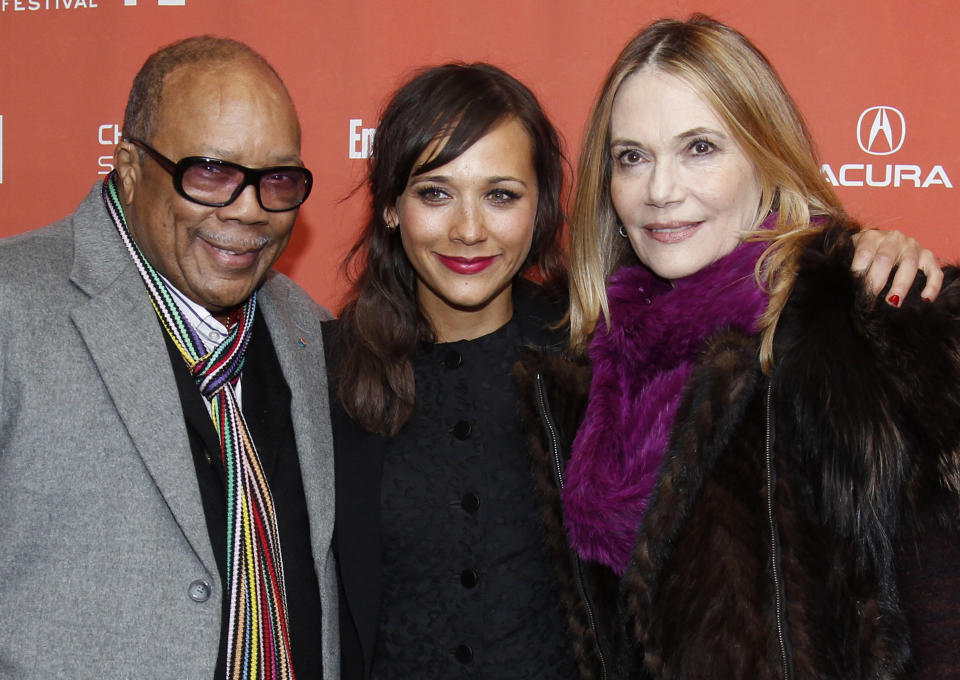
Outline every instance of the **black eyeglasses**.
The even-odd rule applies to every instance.
[[[263,209],[270,212],[282,212],[294,209],[306,200],[312,187],[312,175],[306,168],[298,166],[278,166],[252,169],[230,162],[214,158],[194,156],[183,158],[175,163],[142,141],[134,138],[126,138],[126,140],[147,152],[162,168],[172,175],[175,190],[186,199],[199,204],[212,207],[223,207],[233,202],[249,184],[255,186],[258,202]]]

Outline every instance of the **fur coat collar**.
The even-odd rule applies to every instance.
[[[659,278],[643,265],[623,267],[611,277],[607,291],[611,317],[610,330],[601,320],[588,352],[594,372],[586,415],[573,446],[564,495],[567,525],[572,545],[583,558],[603,563],[622,574],[628,564],[637,531],[654,485],[684,387],[707,338],[722,328],[733,328],[748,334],[756,333],[756,320],[766,307],[767,298],[756,282],[754,268],[767,243],[750,241],[704,269],[688,277],[671,282]]]

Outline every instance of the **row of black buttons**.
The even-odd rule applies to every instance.
[[[450,430],[452,435],[457,439],[462,441],[468,439],[472,432],[472,426],[470,422],[465,420],[461,420],[454,425]],[[462,355],[456,350],[450,348],[445,354],[441,362],[448,370],[456,369],[462,365]]]
[[[461,508],[470,515],[474,514],[479,510],[480,500],[476,493],[468,492],[461,497]],[[454,370],[462,365],[462,356],[458,351],[451,349],[446,352],[441,361],[442,365],[449,370]],[[456,423],[451,430],[451,434],[457,439],[462,441],[468,439],[472,432],[472,426],[466,419]],[[479,581],[479,574],[474,569],[464,569],[460,575],[460,583],[464,588],[469,589],[475,588]],[[472,664],[474,654],[472,648],[465,644],[459,644],[454,651],[455,658],[462,664]]]

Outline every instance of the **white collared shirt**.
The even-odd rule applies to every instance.
[[[206,308],[190,299],[178,289],[164,276],[160,275],[166,284],[185,321],[191,325],[197,333],[201,340],[207,353],[211,352],[228,334],[228,328],[217,320]],[[238,404],[242,409],[241,386],[241,380],[235,385],[235,394]],[[204,397],[209,411],[211,401]]]

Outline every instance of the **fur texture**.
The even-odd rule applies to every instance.
[[[622,574],[625,569],[666,448],[681,395],[705,342],[719,328],[735,328],[745,333],[755,333],[757,317],[765,310],[767,298],[755,280],[754,266],[766,243],[745,243],[707,268],[672,284],[656,277],[642,264],[623,268],[612,277],[608,287],[611,321],[609,333],[602,320],[588,351],[593,369],[589,406],[573,446],[564,495],[566,521],[572,545],[583,558],[605,564]]]
[[[583,565],[569,545],[563,525],[563,511],[559,486],[555,472],[557,462],[563,467],[578,426],[583,418],[590,378],[590,367],[585,363],[569,361],[561,355],[530,352],[515,368],[515,375],[524,408],[524,417],[530,428],[530,448],[538,495],[541,502],[541,518],[547,534],[549,547],[555,560],[574,651],[579,663],[580,677],[585,680],[599,677],[600,658],[613,656],[603,633],[591,624],[588,607],[604,612],[606,621],[612,621],[606,614],[615,610],[618,580],[608,569]],[[551,405],[551,425],[556,426],[555,434],[563,456],[556,462],[549,443],[549,432],[538,411],[535,384],[538,375],[550,375],[550,380],[545,382],[547,403]],[[576,581],[581,578],[590,580],[585,593],[581,591]]]
[[[899,558],[925,527],[935,527],[937,545],[957,545],[960,507],[960,285],[956,269],[948,269],[943,290],[934,304],[919,301],[919,283],[898,311],[866,293],[848,268],[852,250],[850,225],[834,224],[812,242],[800,262],[797,283],[778,326],[772,384],[777,482],[773,499],[781,544],[781,570],[785,581],[787,637],[797,678],[902,678],[911,671],[910,602],[901,602],[897,577]],[[598,633],[607,647],[607,677],[706,678],[781,678],[771,571],[764,454],[766,378],[758,367],[756,338],[743,330],[723,330],[710,340],[684,391],[671,436],[620,593],[621,617],[606,596],[611,579],[586,564],[599,626],[590,627],[577,591],[568,589],[572,629],[579,637],[584,677],[599,676],[592,635]],[[544,362],[529,365],[527,377],[542,372],[565,448],[585,407],[587,375]],[[946,601],[960,588],[956,575],[940,573],[936,593]],[[533,446],[550,459],[541,424],[531,408]],[[956,652],[946,652],[947,664],[925,678],[960,673]],[[959,636],[956,614],[942,638],[948,642]],[[600,532],[609,514],[595,519]]]
[[[960,365],[958,347],[960,284],[951,270],[939,301],[931,306],[912,296],[900,311],[866,295],[848,267],[852,251],[849,230],[835,224],[818,237],[800,261],[798,280],[777,329],[773,382],[776,482],[774,502],[781,541],[780,567],[785,581],[787,635],[797,678],[898,678],[910,670],[910,634],[896,579],[896,548],[919,520],[936,516],[950,541],[957,539]],[[714,339],[691,382],[623,588],[633,646],[624,662],[658,678],[778,678],[780,670],[766,513],[764,379],[756,366],[756,339],[730,332]]]

